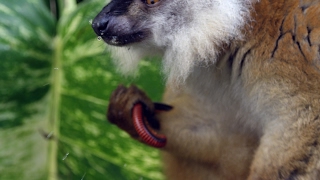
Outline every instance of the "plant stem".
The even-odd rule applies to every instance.
[[[58,156],[58,143],[60,123],[60,101],[61,97],[62,75],[63,77],[62,70],[61,61],[62,55],[61,53],[63,48],[62,47],[62,42],[61,37],[57,36],[54,41],[55,48],[54,52],[52,75],[52,84],[50,94],[51,96],[50,101],[49,120],[48,129],[52,129],[53,134],[55,138],[51,141],[49,142],[48,165],[49,165],[48,170],[49,173],[48,180],[57,180],[58,178],[58,162],[57,164],[58,159],[57,154]]]

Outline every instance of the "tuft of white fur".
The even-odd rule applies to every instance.
[[[183,83],[192,71],[194,66],[198,64],[211,64],[216,62],[219,54],[219,47],[224,43],[230,43],[231,41],[238,40],[243,38],[242,27],[246,24],[250,17],[250,8],[253,0],[208,0],[204,1],[194,0],[174,0],[170,1],[164,0],[158,13],[152,14],[150,25],[152,32],[152,37],[148,41],[148,48],[134,47],[123,47],[112,50],[113,57],[118,60],[115,61],[122,72],[127,73],[133,72],[137,67],[139,60],[145,56],[150,54],[150,47],[160,51],[163,57],[163,69],[169,82],[179,83]]]
[[[111,56],[116,67],[118,67],[118,70],[125,75],[133,75],[138,66],[139,62],[144,56],[145,55],[138,50],[136,50],[132,47],[124,47],[108,46],[108,50],[111,52]]]
[[[150,45],[150,42],[147,43],[135,44],[131,46],[120,47],[114,46],[108,46],[108,49],[111,53],[111,57],[114,63],[120,72],[125,75],[133,75],[136,70],[138,67],[140,60],[146,57],[158,56],[162,56],[163,53],[162,50]]]

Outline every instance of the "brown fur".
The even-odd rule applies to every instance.
[[[175,108],[171,111],[158,114],[157,118],[161,124],[160,132],[166,135],[168,140],[167,146],[163,148],[163,158],[167,179],[174,180],[240,179],[259,180],[276,180],[280,179],[311,180],[320,179],[320,31],[320,0],[261,0],[253,5],[251,23],[242,30],[246,33],[246,39],[234,42],[224,48],[217,63],[208,67],[196,67],[184,84],[178,90],[175,84],[168,84],[163,101]],[[137,98],[140,94],[131,94],[127,98]],[[117,104],[117,99],[110,102]],[[131,107],[132,101],[126,106]],[[130,114],[130,107],[126,113]]]

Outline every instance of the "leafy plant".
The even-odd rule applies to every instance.
[[[144,61],[140,64],[139,78],[125,78],[116,73],[110,59],[109,53],[105,51],[105,44],[97,39],[91,28],[90,22],[105,4],[103,0],[80,1],[72,0],[53,0],[49,1],[35,0],[12,0],[0,2],[0,118],[0,180],[27,179],[33,180],[42,179],[120,179],[162,179],[161,168],[158,151],[131,140],[126,133],[111,125],[104,119],[109,96],[118,84],[137,84],[156,100],[160,100],[163,88],[158,66],[156,62]]]

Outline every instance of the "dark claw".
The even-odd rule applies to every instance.
[[[161,103],[156,103],[158,102],[154,103],[155,110],[165,111],[169,111],[174,108],[172,106]]]

